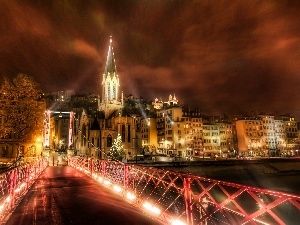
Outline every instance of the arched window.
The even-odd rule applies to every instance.
[[[128,132],[127,141],[130,142],[131,138],[131,131],[130,133],[131,129],[130,125],[128,125]]]
[[[112,147],[112,139],[111,135],[108,135],[107,138],[107,147]]]
[[[110,83],[109,81],[107,84],[108,92],[107,90],[108,99],[112,98],[111,97]]]
[[[86,137],[85,139],[86,131],[86,126],[84,123],[82,126],[82,136],[83,134],[82,139],[81,146],[85,146],[86,144]]]
[[[113,86],[112,98],[116,99],[116,84],[114,83],[112,84]]]
[[[122,128],[121,132],[122,142],[125,142],[125,126],[126,125],[122,124]]]

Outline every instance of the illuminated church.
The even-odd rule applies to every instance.
[[[141,147],[144,140],[143,140],[139,124],[147,122],[146,118],[140,118],[140,113],[136,114],[131,112],[129,113],[124,107],[123,93],[120,92],[120,82],[116,67],[115,59],[112,44],[112,36],[110,40],[104,72],[102,76],[101,87],[101,95],[98,99],[98,106],[97,111],[91,111],[85,108],[81,114],[80,112],[79,125],[80,131],[77,135],[77,144],[76,149],[78,149],[77,154],[87,156],[99,158],[107,158],[107,154],[112,146],[113,140],[120,134],[126,155],[127,159],[142,152]],[[153,144],[157,142],[156,135],[152,142]]]

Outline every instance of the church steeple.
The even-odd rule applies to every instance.
[[[112,37],[110,37],[110,43],[108,51],[107,58],[103,75],[102,84],[101,82],[102,88],[102,92],[101,101],[98,106],[99,110],[99,111],[103,111],[105,112],[105,116],[106,118],[115,110],[119,109],[123,107],[123,103],[122,100],[119,95],[120,95],[119,86],[120,86],[119,79],[116,68],[115,60],[113,51],[112,42]]]
[[[112,36],[110,36],[110,44],[108,52],[106,64],[105,69],[105,75],[110,75],[111,77],[114,73],[118,73],[116,71],[116,68],[114,56],[112,44]]]
[[[110,37],[110,43],[108,51],[107,59],[103,76],[102,85],[102,102],[107,102],[113,100],[118,100],[119,98],[119,78],[116,70],[116,66],[114,56],[112,44],[112,37]]]

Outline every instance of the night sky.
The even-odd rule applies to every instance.
[[[150,100],[156,98],[166,100],[170,94],[175,95],[181,102],[199,108],[201,112],[217,115],[247,111],[254,111],[270,113],[290,113],[300,119],[300,1],[260,1],[184,0],[98,0],[18,0],[0,0],[0,77],[12,77],[19,73],[25,73],[34,77],[44,92],[72,89],[79,94],[90,93],[101,94],[101,84],[109,43],[109,37],[113,36],[113,44],[118,74],[120,79],[121,89],[126,97],[130,94],[136,97],[143,97]]]

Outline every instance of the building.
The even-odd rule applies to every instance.
[[[286,142],[287,144],[285,128],[285,124],[282,119],[278,118],[274,118],[274,123],[275,135],[276,145],[276,149],[280,150],[281,153],[285,155],[287,155]]]
[[[141,123],[141,130],[140,128],[141,137],[143,152],[145,154],[150,154],[148,155],[156,154],[157,150],[157,128],[156,130],[157,123],[156,118],[150,117],[146,117],[148,118],[141,118],[140,125]]]
[[[275,127],[275,123],[274,116],[270,115],[260,115],[259,117],[261,121],[262,125],[263,135],[264,139],[263,140],[263,148],[269,156],[274,156],[279,154],[278,151],[278,145],[277,140]],[[277,123],[279,122],[278,120]]]
[[[183,109],[182,122],[183,128],[182,137],[184,140],[183,146],[186,151],[185,156],[187,157],[204,156],[203,153],[204,148],[203,147],[203,121],[200,112]]]
[[[78,127],[75,133],[77,155],[106,159],[114,140],[120,133],[122,142],[126,155],[126,159],[130,159],[135,155],[142,154],[143,146],[152,146],[156,141],[156,137],[154,134],[153,126],[156,126],[155,122],[152,118],[142,117],[141,113],[131,112],[128,108],[124,109],[124,100],[120,90],[120,83],[116,67],[112,44],[112,38],[110,38],[110,43],[101,85],[102,89],[102,94],[98,100],[98,105],[97,110],[92,110],[82,109],[77,116],[77,125]]]
[[[283,115],[281,116],[280,116],[283,122],[285,129],[286,139],[284,144],[285,146],[286,153],[289,155],[298,155],[299,147],[298,130],[297,126],[297,122],[294,117],[293,117],[289,115]]]
[[[227,122],[218,122],[217,124],[219,127],[220,143],[221,157],[227,157],[233,155],[235,155],[234,141],[233,132],[233,126],[231,123]]]
[[[257,119],[252,119],[248,118],[250,119],[240,119],[236,121],[235,122],[235,126],[237,134],[238,146],[238,155],[253,156],[265,156],[269,153],[266,150],[266,144],[265,139],[263,133],[263,124],[261,120]]]
[[[182,111],[182,107],[178,106],[177,102],[173,102],[172,98],[169,98],[172,102],[169,101],[164,104],[162,108],[156,110],[156,116],[158,149],[158,153],[162,154],[171,155],[176,154],[174,155],[185,156],[185,144],[186,146],[185,139],[184,130],[182,117],[183,113]]]
[[[220,156],[222,154],[220,142],[220,133],[219,126],[216,124],[210,124],[204,123],[203,126],[203,146],[204,154],[207,156],[213,157],[217,155]]]

